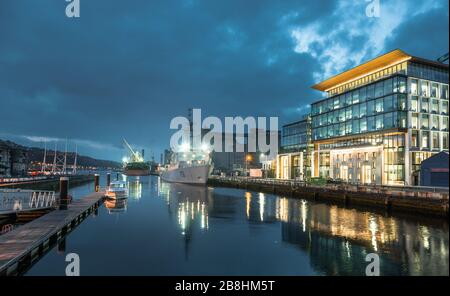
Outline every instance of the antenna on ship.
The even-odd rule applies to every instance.
[[[62,174],[66,174],[67,162],[67,141],[68,141],[66,137],[65,148],[64,160],[63,163]]]
[[[44,140],[44,154],[42,166],[41,168],[41,172],[44,173],[46,169],[46,161],[47,149],[46,140]]]
[[[77,144],[75,144],[75,149],[74,162],[72,171],[72,175],[76,175],[77,173]]]
[[[57,155],[57,141],[55,141],[54,157],[53,162],[52,168],[52,172],[53,174],[56,173],[56,169]]]

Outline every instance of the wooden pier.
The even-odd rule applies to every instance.
[[[69,205],[67,210],[55,210],[0,237],[0,276],[20,274],[27,269],[53,246],[87,217],[100,206],[103,201],[104,193],[97,192],[78,200],[75,200]]]

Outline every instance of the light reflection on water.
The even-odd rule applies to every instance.
[[[156,177],[127,178],[130,196],[125,204],[105,204],[98,216],[89,218],[66,238],[67,252],[77,252],[82,260],[82,275],[188,275],[192,274],[229,275],[364,275],[366,265],[365,256],[369,253],[379,253],[381,261],[381,274],[386,275],[449,275],[449,256],[448,251],[449,237],[448,222],[436,219],[422,219],[407,217],[393,217],[382,214],[266,194],[233,189],[213,188],[163,183]],[[31,268],[29,275],[63,274],[65,267],[64,258],[52,251]]]

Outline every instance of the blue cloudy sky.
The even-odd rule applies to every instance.
[[[381,0],[380,18],[367,18],[366,13],[367,0],[316,0],[312,1],[288,0],[159,0],[81,0],[81,18],[72,20],[65,16],[66,0],[0,0],[0,137],[38,146],[43,139],[54,140],[69,138],[72,144],[77,143],[81,153],[96,157],[120,160],[123,153],[121,142],[123,136],[136,146],[152,150],[156,157],[168,145],[171,134],[169,123],[174,116],[187,115],[188,107],[201,108],[204,116],[279,116],[281,124],[294,120],[307,111],[308,104],[323,95],[309,87],[321,80],[395,48],[400,48],[411,54],[434,60],[448,51],[448,0]]]

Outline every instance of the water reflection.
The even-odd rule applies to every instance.
[[[109,214],[87,219],[68,236],[67,252],[81,253],[85,262],[83,275],[317,275],[364,275],[366,266],[365,255],[375,252],[380,255],[382,275],[449,275],[449,233],[447,221],[397,215],[393,217],[378,213],[241,190],[162,183],[158,177],[124,178],[128,184],[130,196],[127,201],[105,201],[105,208],[99,208],[100,213],[106,210]],[[31,275],[64,275],[66,264],[62,257],[50,252],[27,273]],[[81,187],[82,193],[72,192],[72,196],[82,196],[87,189]],[[138,257],[134,252],[124,252],[125,249],[141,250]]]
[[[204,231],[209,229],[209,220],[214,218],[225,219],[239,219],[246,220],[250,223],[281,223],[281,241],[298,247],[309,255],[311,265],[318,273],[330,275],[364,275],[366,265],[365,258],[368,253],[380,254],[382,275],[449,275],[449,255],[448,246],[449,242],[448,223],[440,221],[429,221],[423,222],[384,216],[384,215],[330,205],[313,203],[305,200],[298,200],[251,192],[242,192],[242,199],[232,195],[222,195],[210,188],[182,185],[159,183],[160,195],[164,198],[169,209],[176,209],[178,225],[181,233],[190,241],[194,226]],[[241,210],[241,200],[246,208]],[[213,222],[211,231],[215,231]]]
[[[122,213],[126,212],[127,210],[127,206],[128,200],[126,199],[106,199],[104,203],[106,208],[107,209],[109,214]]]

